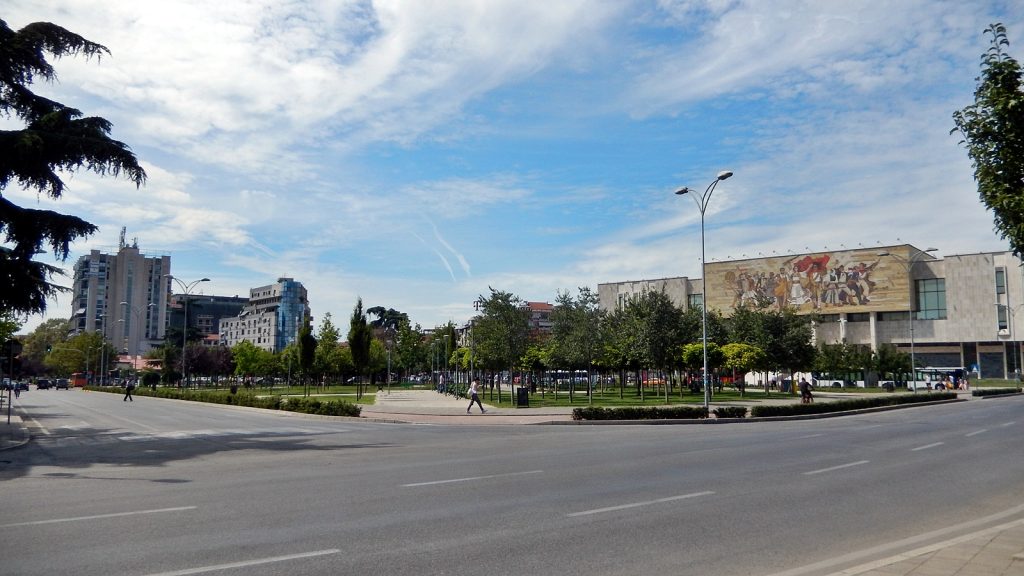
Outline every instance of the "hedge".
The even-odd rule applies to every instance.
[[[890,395],[828,402],[805,404],[765,405],[754,406],[751,410],[751,417],[767,417],[800,415],[847,411],[877,407],[956,399],[958,395],[954,392],[935,392],[923,394],[910,394]]]
[[[648,407],[629,407],[611,408],[597,407],[575,408],[572,413],[573,420],[639,420],[662,419],[698,419],[707,418],[709,412],[702,406],[679,406],[677,407],[658,408]]]
[[[330,400],[326,401],[316,398],[298,397],[262,396],[247,393],[237,394],[230,394],[224,391],[194,390],[161,387],[155,389],[135,387],[132,395],[157,397],[190,401],[232,405],[323,415],[359,417],[361,412],[360,406],[344,401]],[[124,389],[120,387],[107,387],[87,386],[86,390],[124,394]]]
[[[976,389],[972,390],[972,397],[980,397],[1004,395],[1016,394],[1020,394],[1023,390],[1019,387],[1015,388],[1003,388],[981,389]]]

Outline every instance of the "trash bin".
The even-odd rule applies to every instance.
[[[529,407],[529,389],[525,387],[518,387],[516,391],[516,407]]]

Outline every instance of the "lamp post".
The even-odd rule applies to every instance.
[[[182,379],[186,387],[188,387],[187,372],[186,348],[187,340],[187,322],[188,300],[192,290],[200,283],[210,281],[210,278],[202,278],[189,283],[184,282],[178,278],[170,274],[165,274],[164,276],[176,282],[182,288],[184,295],[183,326],[182,359],[181,357],[182,371]]]
[[[937,251],[937,248],[927,248],[914,254],[908,259],[887,251],[879,252],[878,257],[890,256],[905,269],[912,293],[908,305],[908,318],[911,352],[911,367],[912,389],[916,394],[917,388],[917,384],[915,347],[914,326],[915,326],[914,301],[916,294],[914,287],[913,269],[914,265],[923,259],[929,253]]]
[[[107,350],[107,345],[105,329],[105,322],[107,314],[105,313],[100,315],[101,323],[101,344],[100,351],[101,353],[99,370],[100,382],[100,386],[103,386],[105,382],[106,356]]]
[[[701,216],[701,265],[702,287],[702,331],[704,407],[706,411],[710,411],[710,391],[708,379],[708,354],[707,331],[707,297],[705,263],[705,213],[716,185],[720,182],[732,176],[733,172],[726,170],[718,173],[716,179],[710,183],[703,194],[698,198],[693,190],[683,186],[674,193],[681,196],[692,192],[691,197],[695,200]]]

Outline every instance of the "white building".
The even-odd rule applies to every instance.
[[[1024,337],[1024,270],[1020,259],[1007,252],[954,255],[936,259],[933,249],[923,250],[906,244],[876,248],[790,255],[710,263],[706,264],[708,310],[718,310],[727,317],[739,305],[764,301],[777,308],[788,305],[802,314],[815,314],[814,333],[816,344],[843,342],[866,345],[874,349],[886,342],[905,352],[913,350],[918,367],[963,367],[987,378],[1014,377],[1021,368]],[[641,292],[663,290],[680,308],[699,307],[705,299],[701,291],[701,280],[682,277],[599,284],[598,291],[602,309],[613,310]]]
[[[249,300],[237,317],[220,319],[220,339],[222,344],[231,347],[246,339],[258,347],[273,352],[279,352],[297,340],[299,331],[305,322],[312,320],[306,290],[301,283],[289,278],[279,278],[278,283],[251,289]]]

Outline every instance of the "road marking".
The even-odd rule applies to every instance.
[[[970,437],[984,433],[988,431],[987,429],[981,429],[967,434],[966,433],[965,437]]]
[[[1013,421],[1009,421],[1011,422],[1007,422],[1000,425],[1000,427],[1008,427],[1013,425],[1017,422]]]
[[[639,507],[698,497],[710,495],[715,493],[712,491],[699,492],[669,497],[648,501],[601,508],[567,514],[567,517],[576,517]]]
[[[919,451],[928,449],[940,446],[944,444],[944,442],[937,442],[921,446],[911,449],[911,451]]]
[[[185,507],[179,507],[136,511],[87,516],[23,522],[0,525],[0,529],[5,528],[21,526],[40,525],[78,521],[119,517],[180,511],[196,509],[196,506],[187,506]]]
[[[860,460],[862,461],[853,462],[827,468],[806,472],[802,473],[805,475],[812,475],[824,473],[842,469],[862,465],[870,462],[867,460]]]
[[[812,434],[804,436],[801,436],[800,439],[806,439],[824,436],[824,434],[822,433],[815,433],[817,434]]]
[[[184,576],[194,574],[254,566],[259,565],[292,560],[310,558],[320,556],[335,554],[341,551],[339,549],[329,549],[325,550],[294,554],[244,561],[179,570],[151,574],[147,576]]]
[[[39,429],[42,434],[47,435],[51,435],[51,432],[44,426],[40,423],[32,416],[28,416],[29,420],[33,423],[35,427]]]
[[[534,471],[515,472],[511,473],[491,475],[460,478],[434,481],[415,483],[404,484],[400,487],[414,487],[452,483],[465,482],[489,479],[530,474],[538,474],[544,472],[541,470],[532,470]]]

